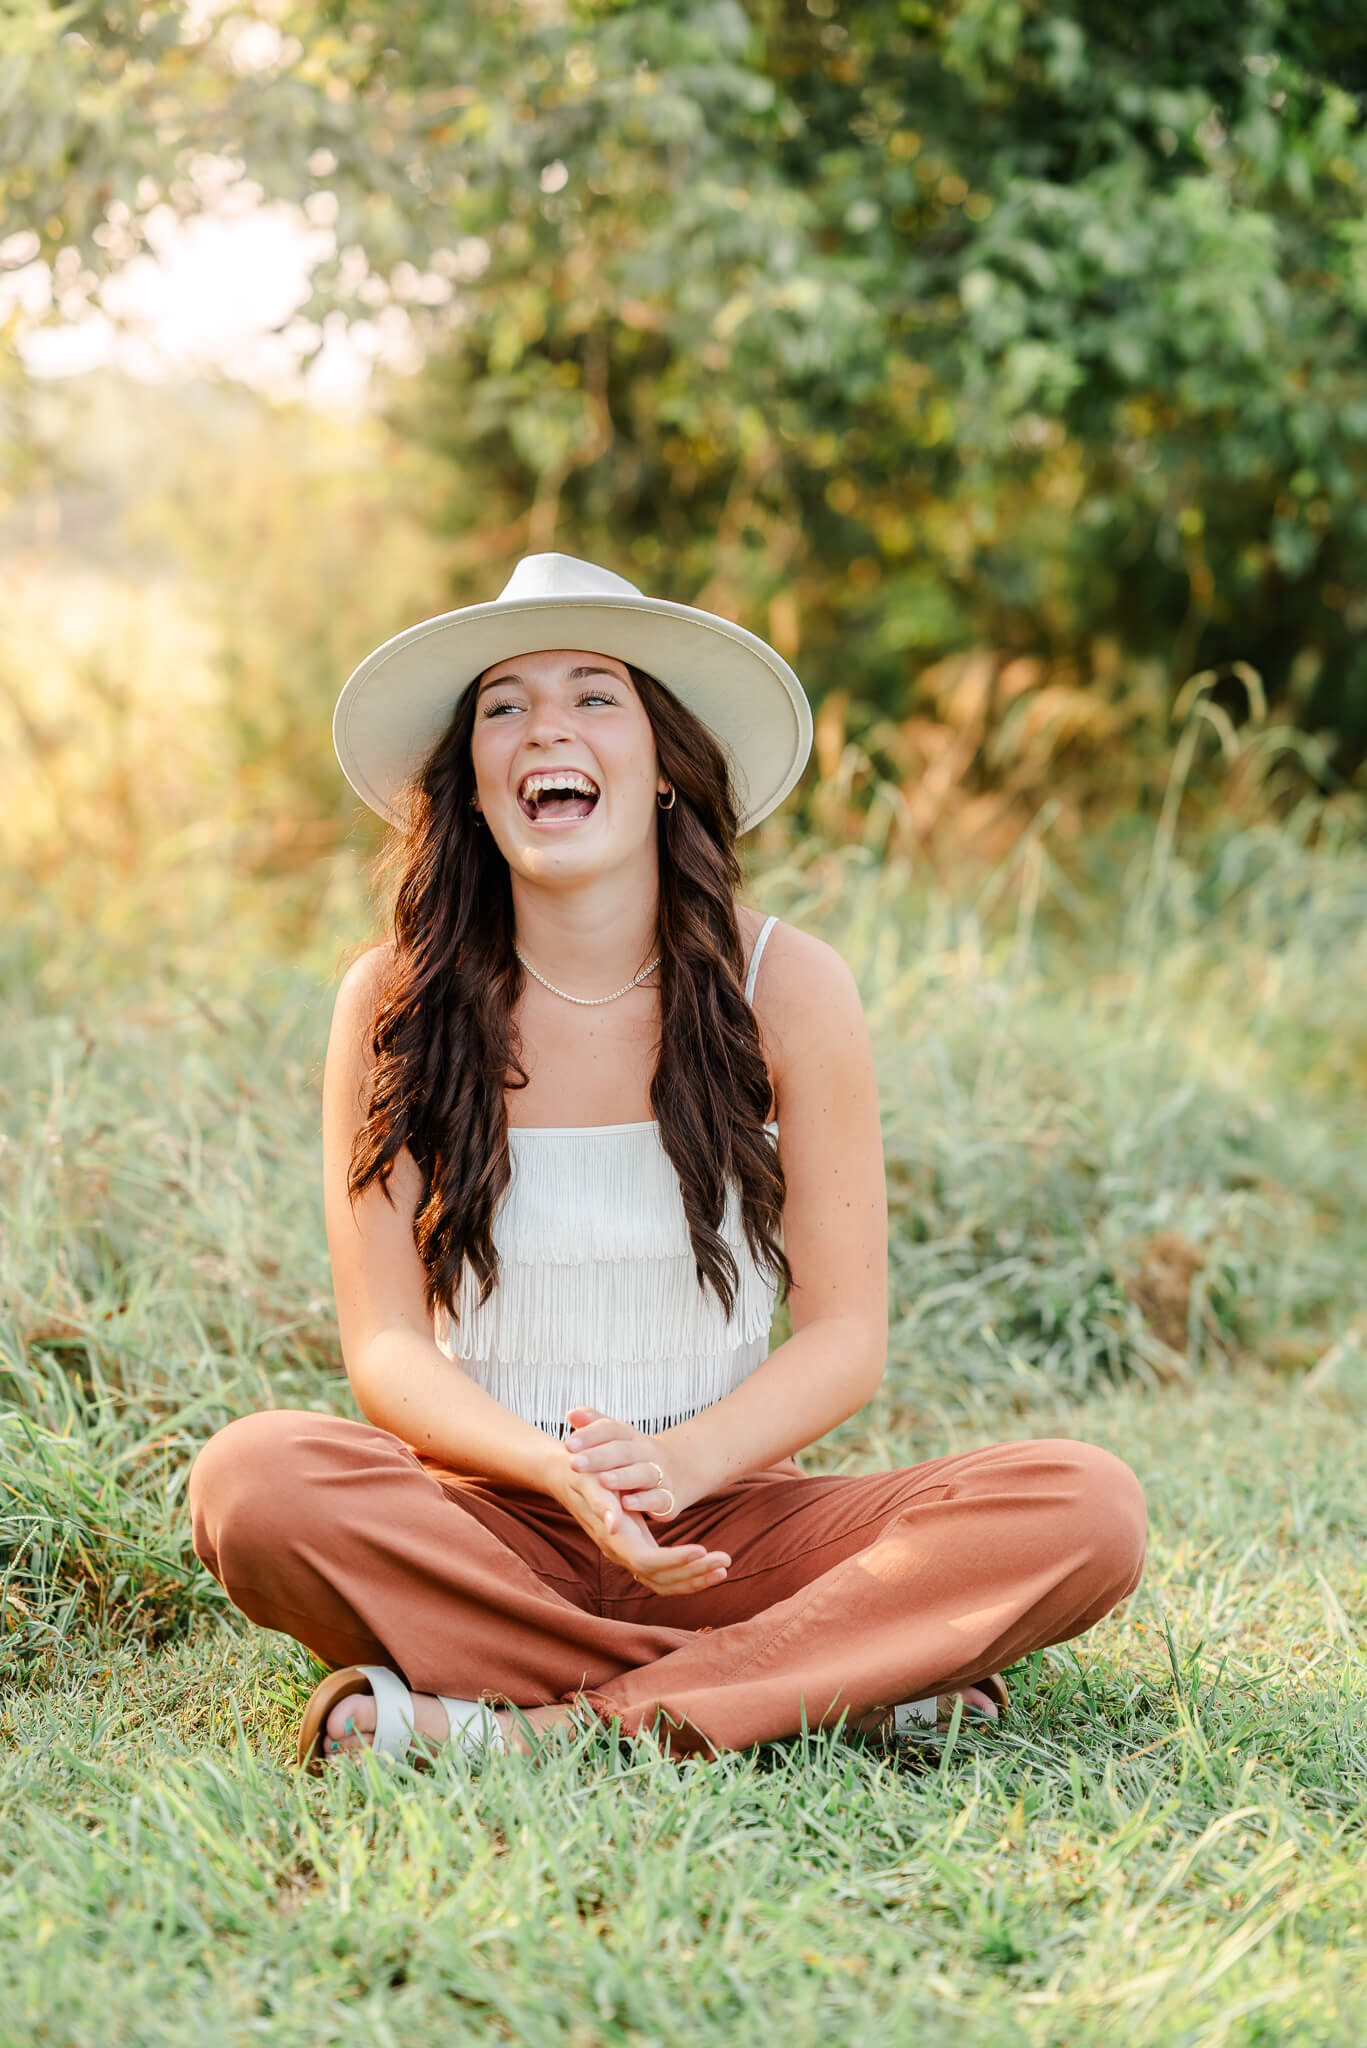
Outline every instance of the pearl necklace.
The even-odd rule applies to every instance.
[[[659,956],[642,969],[634,979],[612,995],[603,998],[591,999],[578,998],[556,988],[537,972],[515,946],[516,955],[523,966],[548,990],[571,1001],[587,1006],[596,1006],[616,1000],[643,981],[659,963]]]

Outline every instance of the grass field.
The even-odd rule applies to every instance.
[[[1003,1726],[961,1736],[934,1772],[911,1777],[828,1734],[701,1764],[567,1734],[541,1759],[444,1757],[430,1776],[364,1759],[320,1783],[291,1772],[294,1723],[319,1667],[294,1643],[243,1624],[189,1552],[183,1489],[194,1447],[231,1414],[270,1403],[353,1409],[337,1355],[318,1178],[317,1087],[341,928],[287,957],[225,946],[217,979],[107,931],[93,939],[51,900],[5,926],[0,1262],[2,1677],[0,1700],[0,2039],[5,2043],[672,2043],[1307,2044],[1361,2041],[1367,1964],[1367,1547],[1363,1488],[1367,856],[1287,830],[1229,832],[1190,858],[1140,838],[1099,849],[1092,887],[1076,896],[1031,852],[971,901],[872,860],[806,847],[754,879],[748,898],[831,938],[859,973],[879,1057],[892,1218],[890,1368],[876,1400],[804,1457],[806,1469],[868,1469],[1010,1436],[1083,1436],[1125,1456],[1147,1488],[1151,1546],[1139,1593],[1091,1634],[1016,1668]]]

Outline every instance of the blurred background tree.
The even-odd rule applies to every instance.
[[[1094,0],[715,1],[686,9],[603,0],[325,6],[10,9],[0,30],[9,86],[3,177],[9,254],[97,281],[136,252],[150,207],[195,210],[205,152],[229,157],[271,196],[335,208],[336,257],[315,270],[313,316],[403,302],[424,338],[426,368],[384,394],[385,428],[437,465],[422,517],[447,548],[429,611],[491,595],[519,553],[553,546],[611,561],[655,592],[743,618],[796,662],[816,704],[822,825],[851,830],[878,787],[894,790],[895,834],[1001,851],[1060,788],[1075,808],[1147,800],[1171,757],[1170,711],[1193,671],[1217,670],[1208,702],[1229,721],[1271,714],[1306,735],[1293,771],[1331,791],[1359,778],[1367,752],[1365,589],[1367,25],[1348,0],[1176,0],[1146,9]],[[349,646],[328,640],[329,690],[369,646],[366,627]],[[234,35],[274,38],[248,71]]]

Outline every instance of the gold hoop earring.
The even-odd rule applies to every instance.
[[[671,785],[670,794],[670,799],[667,804],[662,802],[659,794],[657,791],[657,805],[660,810],[666,812],[673,809],[676,799],[676,790]]]

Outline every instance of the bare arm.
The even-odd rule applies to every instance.
[[[672,1453],[671,1478],[681,1506],[714,1490],[734,1476],[772,1464],[815,1441],[868,1402],[883,1377],[887,1352],[887,1198],[876,1075],[869,1033],[854,975],[838,953],[810,935],[784,925],[773,933],[766,951],[765,1034],[771,1045],[787,1193],[782,1237],[794,1278],[789,1305],[793,1334],[727,1397],[656,1439]]]
[[[411,1235],[422,1176],[409,1151],[401,1152],[388,1185],[394,1206],[374,1182],[352,1204],[345,1189],[352,1145],[368,1092],[372,1062],[369,1039],[384,948],[376,948],[353,964],[338,989],[325,1064],[322,1125],[325,1216],[344,1364],[358,1407],[368,1420],[457,1471],[480,1473],[545,1491],[564,1463],[558,1444],[482,1390],[438,1348],[425,1301],[424,1271]]]

